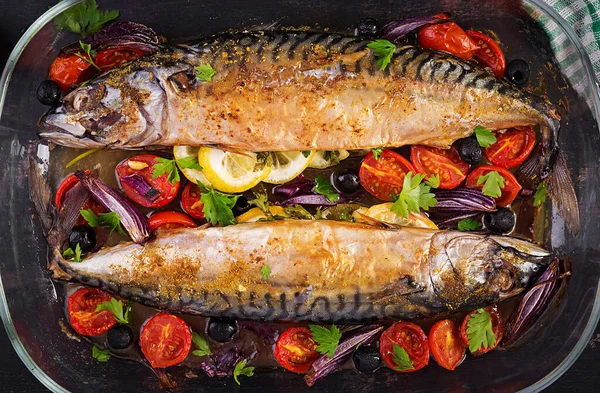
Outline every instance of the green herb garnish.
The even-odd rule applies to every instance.
[[[332,163],[333,164],[337,164],[340,162],[339,157],[339,151],[335,150],[331,150],[333,151],[325,151],[323,155],[324,159]]]
[[[312,333],[313,339],[319,345],[314,349],[318,352],[322,354],[327,354],[329,358],[333,357],[338,346],[341,338],[341,332],[335,325],[331,325],[330,330],[323,326],[310,324],[309,327]]]
[[[129,324],[129,315],[131,308],[130,304],[123,305],[123,302],[112,297],[110,301],[102,302],[96,307],[95,312],[98,312],[106,310],[111,311],[117,323],[122,324]]]
[[[410,370],[414,369],[413,364],[408,354],[404,348],[399,346],[400,345],[393,343],[393,361],[396,365],[393,369],[400,371]]]
[[[496,171],[491,171],[483,175],[479,176],[477,181],[477,185],[483,185],[482,191],[484,195],[496,198],[500,197],[502,193],[501,188],[505,188],[505,179]]]
[[[372,42],[367,45],[368,48],[373,49],[375,57],[379,58],[378,59],[377,64],[382,71],[387,67],[391,60],[392,56],[396,52],[396,47],[391,41],[379,39]]]
[[[315,193],[326,196],[328,200],[335,204],[339,199],[339,195],[332,186],[331,181],[322,176],[317,176],[316,180],[315,178],[316,185],[313,190]]]
[[[481,222],[469,217],[458,221],[457,226],[459,230],[464,231],[472,231],[480,229],[482,226]]]
[[[82,260],[81,258],[82,250],[79,243],[77,243],[74,252],[70,247],[63,252],[63,257],[67,259],[72,259],[76,262],[81,262]]]
[[[430,175],[426,180],[425,178],[425,183],[432,188],[439,188],[440,184],[440,175],[438,174],[433,174],[435,175]]]
[[[371,151],[375,160],[378,160],[381,155],[383,152],[384,148],[382,147],[378,147],[376,148],[372,148]]]
[[[269,217],[271,216],[271,212],[269,206],[270,204],[268,200],[268,194],[265,188],[261,184],[258,190],[253,192],[255,199],[248,201],[248,204],[253,205],[261,209],[266,216]]]
[[[92,349],[92,356],[100,362],[108,362],[111,356],[109,350],[103,350],[98,347],[95,344]]]
[[[119,10],[102,11],[98,10],[98,6],[95,0],[86,0],[66,10],[55,18],[54,21],[58,29],[67,30],[85,37],[98,31],[106,23],[119,17]]]
[[[70,161],[65,165],[65,168],[68,168],[77,162],[86,157],[98,151],[103,150],[100,148],[95,148],[87,150],[85,152],[80,154],[76,157]]]
[[[225,194],[215,190],[211,185],[210,189],[200,182],[197,184],[201,191],[201,201],[203,204],[203,212],[207,220],[214,225],[228,226],[236,223],[236,221],[232,209],[240,196],[238,195]]]
[[[437,201],[434,194],[430,192],[431,187],[422,183],[425,176],[424,174],[417,174],[413,176],[412,171],[406,174],[403,181],[403,186],[399,195],[391,197],[395,200],[390,210],[400,216],[408,218],[409,212],[418,212],[422,209],[427,210],[435,205]]]
[[[547,195],[547,187],[545,183],[540,183],[537,187],[534,195],[534,199],[533,206],[537,207],[545,203]]]
[[[488,348],[493,347],[496,343],[496,336],[493,330],[492,322],[490,314],[485,309],[479,309],[472,314],[471,314],[467,322],[467,327],[466,331],[468,339],[469,350],[473,353],[483,348]]]
[[[496,138],[490,129],[486,128],[482,126],[476,126],[474,129],[475,136],[480,146],[486,148],[495,143],[496,142]]]
[[[197,71],[196,76],[196,77],[202,81],[207,82],[211,82],[213,77],[217,74],[213,67],[209,64],[202,64],[193,68]]]
[[[80,213],[88,223],[91,227],[102,226],[110,228],[110,234],[112,234],[115,230],[124,235],[127,235],[121,224],[119,215],[114,212],[96,214],[90,209],[85,210],[80,210]]]
[[[187,156],[177,160],[173,159],[174,160],[160,157],[155,159],[156,163],[152,166],[153,170],[153,174],[152,175],[153,179],[157,178],[167,173],[167,178],[170,183],[174,184],[180,181],[180,177],[178,169],[178,165],[182,169],[191,169],[200,170],[204,169],[199,164],[196,156]]]
[[[210,349],[208,340],[207,340],[196,332],[192,332],[192,340],[198,349],[192,351],[192,354],[199,357],[204,356],[210,355],[212,353]]]
[[[80,52],[74,54],[90,64],[99,71],[101,71],[101,68],[93,61],[93,57],[95,57],[95,52],[91,50],[91,45],[89,44],[83,43],[82,41],[78,41],[81,47],[84,51],[87,56],[86,56]]]
[[[243,360],[239,362],[238,362],[235,367],[233,372],[233,376],[235,381],[239,386],[241,384],[240,383],[238,379],[238,376],[242,375],[249,376],[247,377],[253,376],[254,367],[250,366],[246,368],[247,360]]]
[[[311,150],[303,150],[305,151],[301,151],[302,155],[306,158],[308,158],[310,156],[311,152]]]
[[[270,276],[271,272],[271,268],[267,265],[266,264],[260,269],[260,273],[263,279],[263,280],[267,281]]]

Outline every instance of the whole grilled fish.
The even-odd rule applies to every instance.
[[[535,245],[519,239],[452,231],[443,231],[417,228],[385,229],[363,224],[321,220],[313,221],[287,220],[241,224],[220,228],[171,230],[142,245],[131,243],[105,248],[79,262],[65,261],[58,250],[55,255],[62,269],[84,284],[99,287],[123,297],[148,305],[185,313],[263,320],[357,321],[388,318],[412,319],[436,314],[445,311],[483,307],[520,293],[548,260],[549,252]],[[267,279],[263,278],[260,271],[265,264],[272,270]]]
[[[556,143],[559,121],[558,112],[546,101],[518,89],[506,81],[451,55],[410,46],[398,47],[385,71],[380,69],[373,51],[366,47],[372,39],[319,32],[296,31],[253,31],[218,35],[186,46],[162,47],[156,52],[110,71],[68,94],[61,105],[44,116],[40,122],[39,136],[54,143],[79,148],[132,148],[179,145],[211,145],[226,149],[252,151],[346,150],[421,144],[448,148],[455,140],[471,135],[477,125],[497,130],[515,126],[541,126],[542,135],[541,148],[523,165],[518,177],[526,186],[535,188],[539,182],[548,179],[548,189],[570,229],[576,233],[580,224],[577,201],[565,160]],[[211,81],[200,81],[194,67],[209,64],[217,71]]]

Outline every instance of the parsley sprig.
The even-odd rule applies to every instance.
[[[480,146],[486,148],[495,143],[497,139],[494,135],[491,130],[482,126],[476,126],[474,129],[475,136]]]
[[[201,64],[198,66],[194,67],[194,68],[197,73],[196,72],[196,77],[202,81],[207,82],[211,82],[213,77],[217,74],[213,67],[209,64]]]
[[[129,314],[131,310],[131,306],[128,302],[124,305],[122,301],[111,297],[111,301],[102,302],[96,307],[95,312],[98,312],[106,310],[111,311],[117,323],[122,324],[129,324]]]
[[[381,70],[385,70],[391,60],[392,55],[396,52],[396,46],[391,42],[387,40],[379,39],[372,42],[367,45],[368,48],[373,49],[375,57],[378,57],[377,64]]]
[[[425,179],[425,174],[415,174],[414,177],[411,170],[404,177],[402,190],[399,195],[391,197],[395,200],[390,210],[400,216],[408,218],[409,212],[418,212],[422,209],[427,210],[435,205],[437,201],[434,194],[430,192],[431,187],[421,182]]]
[[[375,160],[378,160],[381,155],[383,152],[384,148],[382,147],[378,147],[376,148],[371,148],[371,152],[373,153],[373,156]]]
[[[192,354],[199,357],[204,356],[206,356],[212,354],[212,352],[210,349],[208,340],[199,334],[195,332],[192,332],[192,341],[196,346],[198,349],[192,351]]]
[[[127,235],[121,224],[119,215],[114,212],[105,213],[101,213],[97,215],[90,209],[80,210],[81,214],[91,227],[102,226],[110,228],[110,234],[112,234],[115,230],[123,235]]]
[[[91,45],[89,44],[84,43],[81,41],[79,41],[80,47],[84,50],[85,54],[85,55],[80,52],[75,53],[75,55],[87,62],[99,71],[101,71],[101,68],[95,63],[93,59],[96,55],[95,51],[91,51]]]
[[[200,170],[204,169],[200,165],[196,156],[188,156],[176,160],[159,157],[155,159],[155,163],[153,166],[153,171],[152,175],[153,179],[157,178],[167,173],[167,179],[172,185],[180,181],[180,177],[178,167],[182,169],[191,169]]]
[[[218,225],[225,226],[235,224],[236,221],[232,210],[237,200],[241,196],[237,195],[225,194],[215,190],[212,186],[210,188],[206,187],[203,183],[199,182],[198,185],[201,191],[201,201],[203,204],[203,212],[207,220],[214,225]]]
[[[106,23],[119,17],[119,10],[100,11],[95,0],[87,0],[68,9],[56,17],[54,21],[58,29],[67,30],[85,37],[98,31]]]
[[[264,264],[260,270],[260,273],[264,281],[267,281],[271,274],[271,270],[270,266],[269,266],[265,264],[265,266]]]
[[[251,366],[247,367],[246,368],[247,360],[243,360],[239,362],[238,362],[235,367],[233,372],[233,376],[235,381],[239,386],[241,384],[240,383],[238,379],[238,376],[242,375],[247,376],[249,377],[254,375],[253,373],[255,368]]]
[[[70,247],[63,252],[63,257],[67,259],[72,259],[76,262],[80,262],[82,261],[81,256],[82,254],[82,250],[79,243],[77,243],[74,252],[72,248],[70,248]]]
[[[502,193],[501,188],[505,188],[505,178],[498,173],[498,171],[491,171],[483,175],[479,176],[477,181],[477,185],[483,185],[482,191],[484,195],[496,198],[500,197]]]
[[[310,324],[309,328],[312,333],[313,339],[318,345],[315,349],[318,352],[322,354],[327,354],[329,358],[333,357],[337,348],[342,335],[339,329],[335,325],[331,325],[330,330],[323,326]]]
[[[315,193],[320,194],[326,196],[333,204],[339,200],[339,195],[332,186],[331,181],[322,176],[317,176],[315,180],[316,185],[313,190]]]
[[[400,345],[393,343],[393,361],[395,365],[394,369],[400,371],[411,370],[415,369],[414,368],[413,364],[408,354],[404,348],[399,346]]]
[[[481,222],[469,217],[467,218],[461,219],[457,224],[458,230],[463,231],[472,231],[480,229],[482,226]]]
[[[496,343],[496,336],[493,330],[492,322],[490,314],[485,309],[479,309],[468,318],[466,333],[467,333],[469,350],[473,353],[483,348],[493,347]]]
[[[93,358],[94,358],[100,362],[108,362],[109,358],[111,357],[110,352],[108,349],[104,350],[101,349],[95,345],[94,345],[92,349],[92,354]]]
[[[545,203],[547,195],[547,187],[545,183],[540,183],[537,187],[534,195],[534,199],[533,206],[537,207]]]
[[[425,178],[425,183],[432,188],[439,188],[440,184],[440,175],[438,174],[433,174],[435,175],[430,175],[426,180]]]

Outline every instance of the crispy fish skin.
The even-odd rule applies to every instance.
[[[486,306],[521,292],[547,261],[548,251],[523,240],[475,234],[414,228],[383,229],[362,224],[331,221],[311,221],[289,220],[242,224],[221,228],[171,230],[143,245],[130,243],[103,249],[78,263],[64,260],[59,251],[55,253],[61,267],[77,280],[87,285],[97,286],[126,298],[145,304],[184,313],[262,320],[360,321],[371,319],[414,319],[450,310],[468,309]],[[267,281],[261,276],[260,270],[266,264],[272,269]]]

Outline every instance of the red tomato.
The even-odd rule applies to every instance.
[[[135,48],[111,48],[98,52],[95,59],[95,63],[104,71],[106,71],[116,67],[126,62],[137,58],[143,56],[148,52]]]
[[[163,368],[175,365],[180,363],[185,359],[189,352],[191,347],[191,335],[190,328],[184,320],[174,315],[166,313],[160,313],[149,319],[143,327],[140,337],[140,344],[142,352],[153,368]]]
[[[394,370],[401,372],[411,372],[416,371],[424,367],[428,364],[430,350],[427,337],[421,327],[409,322],[396,322],[382,333],[380,340],[380,352],[385,362],[390,368],[394,369],[398,366],[394,361],[394,344],[404,349],[407,353],[413,365],[414,369],[404,370]]]
[[[410,162],[400,155],[390,150],[384,150],[377,161],[372,152],[368,153],[361,165],[359,172],[360,183],[367,191],[378,199],[390,201],[393,194],[399,194],[402,189],[404,177],[409,172],[415,173],[415,169]]]
[[[191,216],[197,219],[205,219],[204,214],[202,210],[204,206],[200,200],[201,192],[199,188],[196,184],[192,183],[188,183],[185,187],[182,193],[181,199],[181,203],[183,210]]]
[[[140,205],[149,208],[155,208],[164,206],[173,200],[177,195],[180,185],[178,180],[174,185],[169,182],[167,173],[161,175],[153,179],[153,167],[157,162],[155,161],[159,156],[148,154],[143,154],[137,156],[131,157],[121,162],[116,168],[117,175],[122,188],[129,198]],[[140,194],[133,188],[128,185],[121,182],[122,178],[133,174],[137,174],[143,177],[146,182],[160,193],[159,197],[153,201]],[[138,166],[140,169],[133,169]]]
[[[467,30],[466,32],[480,48],[475,54],[476,60],[484,66],[489,67],[496,76],[500,77],[504,77],[505,74],[506,64],[505,58],[503,53],[499,46],[492,38],[485,34],[474,30]]]
[[[275,356],[279,364],[287,370],[298,373],[306,373],[312,364],[320,355],[315,349],[317,345],[313,339],[311,331],[307,328],[303,327],[292,327],[285,330],[280,336],[275,347]]]
[[[530,127],[524,128],[512,128],[502,133],[496,133],[497,142],[484,149],[484,153],[487,159],[495,165],[505,168],[512,168],[521,165],[533,150],[535,145],[536,139],[535,131]]]
[[[63,205],[67,192],[79,182],[77,178],[74,174],[70,174],[59,186],[55,198],[55,205],[58,209]],[[97,215],[101,213],[106,213],[106,209],[91,197],[84,203],[81,209],[86,210],[90,209]],[[77,221],[76,225],[86,224],[87,222],[84,218],[80,216]],[[90,174],[90,171],[86,169],[86,173]]]
[[[60,55],[53,61],[49,71],[49,79],[57,82],[63,92],[67,92],[72,85],[81,83],[91,78],[97,71],[90,63],[78,56],[74,55]]]
[[[440,188],[448,189],[456,187],[462,183],[466,177],[470,166],[460,158],[457,148],[453,146],[449,149],[441,149],[419,145],[413,145],[411,148],[411,161],[417,172],[424,174],[428,177],[431,175],[439,174],[440,180]]]
[[[68,299],[67,309],[69,321],[71,325],[79,334],[87,336],[96,336],[105,333],[116,324],[116,322],[112,312],[107,310],[95,312],[98,305],[103,302],[107,302],[111,300],[112,296],[98,289],[90,288],[81,288],[72,294]]]
[[[504,188],[500,188],[502,193],[500,197],[496,198],[496,204],[500,206],[506,206],[513,202],[520,191],[522,187],[512,173],[505,169],[497,166],[486,165],[475,168],[468,176],[465,185],[468,188],[476,188],[481,190],[483,188],[483,184],[477,185],[478,178],[492,171],[497,171],[505,180]]]
[[[496,341],[494,345],[490,347],[486,348],[482,347],[473,354],[482,354],[490,351],[496,347],[502,339],[504,331],[504,322],[502,317],[496,306],[492,306],[484,308],[490,315],[492,323],[492,329],[496,337]],[[468,326],[468,319],[475,313],[479,311],[475,310],[467,314],[464,319],[461,325],[461,337],[464,344],[468,349],[468,335],[466,331]]]
[[[465,357],[465,353],[466,349],[462,341],[458,326],[451,320],[446,319],[436,322],[432,327],[429,334],[429,343],[433,357],[439,365],[449,370],[454,370],[457,366],[461,364]]]
[[[473,57],[480,48],[475,42],[459,25],[454,22],[448,22],[422,27],[419,31],[418,36],[420,45],[425,48],[445,51],[467,60]]]
[[[149,217],[149,223],[151,231],[154,231],[158,229],[169,229],[187,227],[196,227],[197,225],[190,217],[183,213],[174,211],[162,211],[164,212],[155,213]]]

